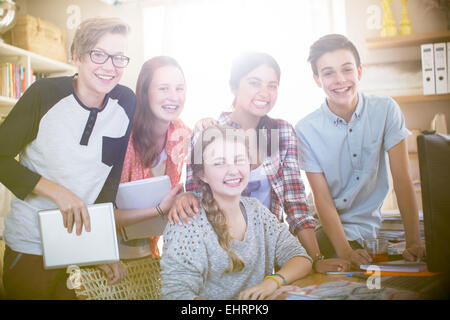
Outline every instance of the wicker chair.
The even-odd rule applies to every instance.
[[[3,280],[3,263],[5,247],[5,244],[3,240],[0,240],[0,299],[4,298],[5,292],[4,293]]]
[[[161,290],[160,262],[160,258],[153,258],[149,257],[144,259],[128,260],[122,261],[127,269],[128,276],[119,283],[112,285],[107,285],[107,279],[103,271],[96,267],[85,267],[80,269],[80,285],[75,290],[77,297],[82,300],[86,299],[91,300],[154,300],[159,299]]]

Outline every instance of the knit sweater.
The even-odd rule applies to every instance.
[[[279,222],[271,212],[255,198],[242,197],[241,201],[246,211],[248,224],[243,241],[231,240],[231,248],[241,259],[244,263],[244,268],[239,272],[226,273],[225,271],[229,266],[230,261],[227,252],[219,245],[217,235],[207,218],[203,207],[191,225],[168,224],[163,235],[164,243],[161,262],[162,288],[162,299],[192,299],[196,297],[221,300],[228,299],[237,299],[241,291],[261,283],[265,277],[274,271],[274,265],[283,266],[287,261],[296,256],[302,256],[311,259],[299,242],[290,232],[287,225]]]

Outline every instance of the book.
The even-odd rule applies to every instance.
[[[435,80],[436,94],[447,94],[447,66],[446,47],[446,43],[436,43],[433,45],[434,49],[435,75]]]

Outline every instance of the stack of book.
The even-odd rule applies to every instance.
[[[25,91],[27,87],[26,74],[25,68],[20,65],[12,63],[0,63],[0,94],[1,96],[15,99],[19,99]],[[33,72],[35,71],[31,70],[31,83],[39,79],[46,77],[47,75],[43,73]]]
[[[26,86],[26,76],[25,69],[23,66],[11,63],[2,63],[0,66],[0,82],[1,94],[2,96],[17,99],[25,92]]]
[[[400,242],[405,241],[405,232],[403,222],[399,210],[391,210],[387,211],[382,211],[382,225],[378,235],[379,237],[387,239],[391,242]],[[422,211],[419,211],[419,228],[421,235],[421,239],[424,240],[424,232],[423,215]]]

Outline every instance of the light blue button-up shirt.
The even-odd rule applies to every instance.
[[[360,240],[376,237],[378,231],[381,226],[381,214],[380,209],[389,189],[387,151],[407,137],[411,133],[406,129],[403,115],[397,103],[391,97],[380,97],[358,93],[358,103],[354,113],[349,123],[332,112],[325,101],[321,107],[298,122],[296,126],[296,131],[300,141],[300,168],[306,172],[323,173],[327,181],[331,195],[340,218],[348,240]]]

